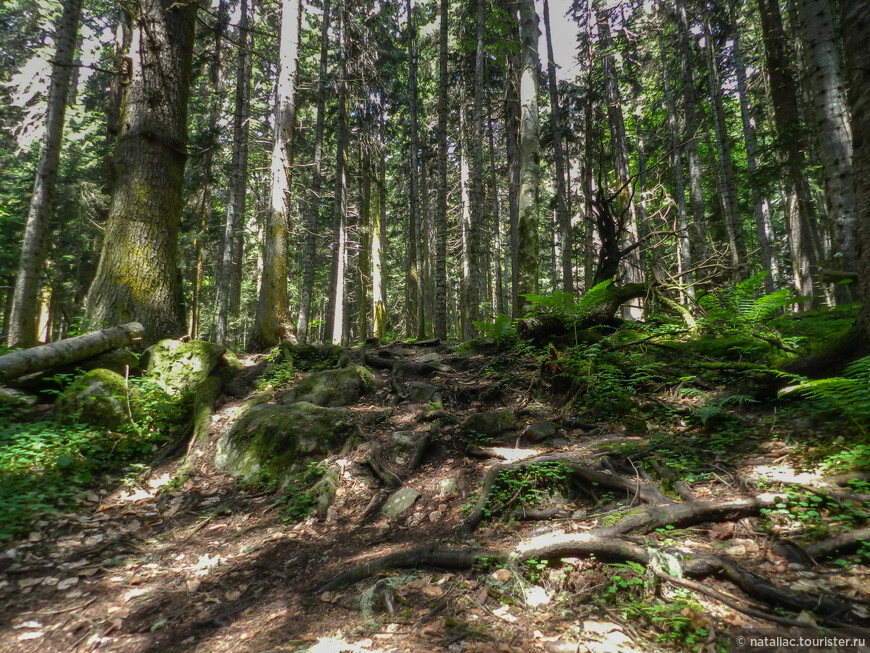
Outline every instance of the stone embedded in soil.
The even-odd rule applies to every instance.
[[[21,408],[33,408],[37,403],[37,397],[16,389],[6,388],[0,388],[0,407]]]
[[[527,427],[523,434],[526,440],[532,443],[539,442],[545,439],[555,436],[559,429],[553,424],[549,422],[536,422]]]
[[[396,449],[412,449],[421,435],[414,432],[405,430],[406,431],[395,431],[392,436],[393,444]]]
[[[442,497],[452,496],[460,494],[460,486],[458,478],[454,477],[447,477],[449,478],[444,478],[438,481],[438,487],[441,498]]]
[[[441,357],[436,353],[430,353],[419,357],[418,362],[422,364],[429,363],[436,364],[441,362]]]
[[[489,436],[494,436],[509,430],[516,429],[517,425],[516,417],[513,410],[508,409],[484,412],[474,414],[467,418],[461,425],[461,430],[466,433],[473,432]]]
[[[297,402],[306,402],[320,406],[335,407],[351,405],[357,401],[374,382],[370,373],[364,368],[357,366],[328,370],[307,375],[295,388],[282,397],[281,404],[291,404]]]
[[[358,427],[348,409],[323,407],[306,402],[298,402],[289,405],[259,404],[248,409],[218,441],[215,456],[215,464],[219,469],[235,476],[252,477],[260,474],[283,485],[309,462],[322,460],[326,456],[340,451],[349,437],[358,433]]]
[[[441,403],[440,395],[436,397],[439,389],[438,387],[428,383],[420,381],[412,381],[408,383],[408,398],[411,403],[424,403],[432,401],[439,404]]]
[[[387,501],[380,511],[391,519],[396,519],[413,506],[413,505],[420,496],[420,492],[412,488],[407,487],[403,487],[393,494]]]

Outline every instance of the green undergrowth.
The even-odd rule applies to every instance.
[[[799,540],[805,543],[810,543],[866,526],[870,520],[870,503],[837,497],[822,491],[811,491],[796,487],[786,487],[776,491],[782,495],[773,508],[762,510],[758,526],[759,530],[776,536]],[[870,542],[864,542],[858,549],[853,559],[855,563],[870,564]]]
[[[660,581],[643,566],[634,562],[614,563],[604,566],[604,571],[609,583],[594,598],[597,603],[615,611],[641,631],[658,643],[678,650],[695,651],[704,648],[708,638],[710,621],[706,615],[707,611],[695,600],[690,592],[682,588],[668,588],[669,594],[666,599],[662,595]]]
[[[8,540],[26,533],[41,519],[61,509],[71,509],[77,505],[76,495],[107,473],[117,472],[125,463],[144,461],[151,457],[159,445],[170,438],[185,414],[183,406],[173,403],[157,384],[147,379],[130,379],[131,385],[137,385],[142,408],[140,418],[113,431],[78,423],[74,414],[63,422],[47,417],[29,415],[21,409],[5,409],[0,412],[0,529],[0,540]]]
[[[540,507],[552,493],[568,487],[570,470],[563,462],[551,462],[533,463],[521,468],[506,469],[500,472],[489,493],[484,510],[484,518],[491,519],[499,515],[506,515],[515,506],[534,508]],[[477,498],[473,497],[463,508],[469,513]]]

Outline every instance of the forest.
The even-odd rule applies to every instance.
[[[764,637],[816,638],[805,650],[870,651],[870,0],[4,0],[0,16],[0,650],[35,651],[708,651],[776,651]]]

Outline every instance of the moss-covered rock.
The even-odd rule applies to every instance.
[[[288,341],[282,341],[279,346],[281,353],[285,360],[292,361],[295,368],[304,371],[308,371],[336,367],[343,352],[342,346],[328,344],[295,344]]]
[[[124,377],[110,370],[96,369],[85,374],[78,380],[69,386],[56,402],[57,415],[59,419],[66,420],[76,417],[79,422],[102,428],[115,430],[131,422],[131,414],[135,420],[141,411],[138,390],[127,383]]]
[[[340,451],[347,440],[358,432],[358,427],[347,409],[322,407],[306,402],[299,402],[289,405],[261,404],[249,408],[218,441],[214,462],[218,468],[233,475],[249,478],[262,475],[266,480],[276,481],[281,485],[310,462],[318,461],[331,454]]]
[[[333,407],[350,405],[354,403],[370,388],[374,386],[374,380],[371,374],[366,368],[358,366],[349,367],[323,371],[310,374],[303,378],[301,382],[281,399],[281,403],[288,404],[302,401],[311,403],[316,405]]]
[[[107,369],[124,376],[127,372],[128,367],[131,374],[139,372],[139,359],[137,355],[131,351],[126,349],[116,349],[101,354],[93,358],[79,363],[79,366],[86,370],[95,369]]]
[[[517,420],[513,411],[509,409],[477,413],[470,416],[461,424],[461,431],[465,433],[477,433],[490,436],[498,435],[503,432],[517,428]]]
[[[148,375],[157,380],[171,396],[178,397],[186,393],[194,394],[210,375],[220,376],[225,382],[242,368],[237,357],[223,346],[208,342],[192,340],[185,342],[174,340],[162,340],[147,350],[144,356]]]
[[[37,402],[37,397],[16,389],[6,388],[0,387],[0,414],[18,410],[26,410],[35,407]]]

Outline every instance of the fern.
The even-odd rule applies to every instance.
[[[589,314],[596,307],[609,300],[611,294],[610,287],[613,281],[607,280],[593,287],[577,301],[573,294],[557,291],[550,295],[544,295],[526,294],[522,296],[531,304],[527,313],[532,314],[554,315],[567,323],[578,320]]]
[[[724,328],[753,328],[771,320],[783,309],[796,303],[798,299],[791,289],[782,289],[766,295],[762,294],[764,287],[764,280],[768,273],[764,271],[730,288],[724,288],[707,294],[699,299],[699,305],[707,312],[706,320],[707,326],[717,330]]]
[[[477,329],[487,338],[491,338],[497,343],[502,343],[508,340],[515,334],[515,330],[512,325],[510,317],[503,314],[498,314],[495,318],[493,323],[473,321],[473,326]]]
[[[840,413],[858,427],[863,434],[867,436],[870,425],[870,355],[856,361],[847,366],[843,377],[834,377],[814,380],[800,379],[798,384],[785,388],[779,392],[780,397],[794,394],[801,394],[813,401],[823,410]]]

